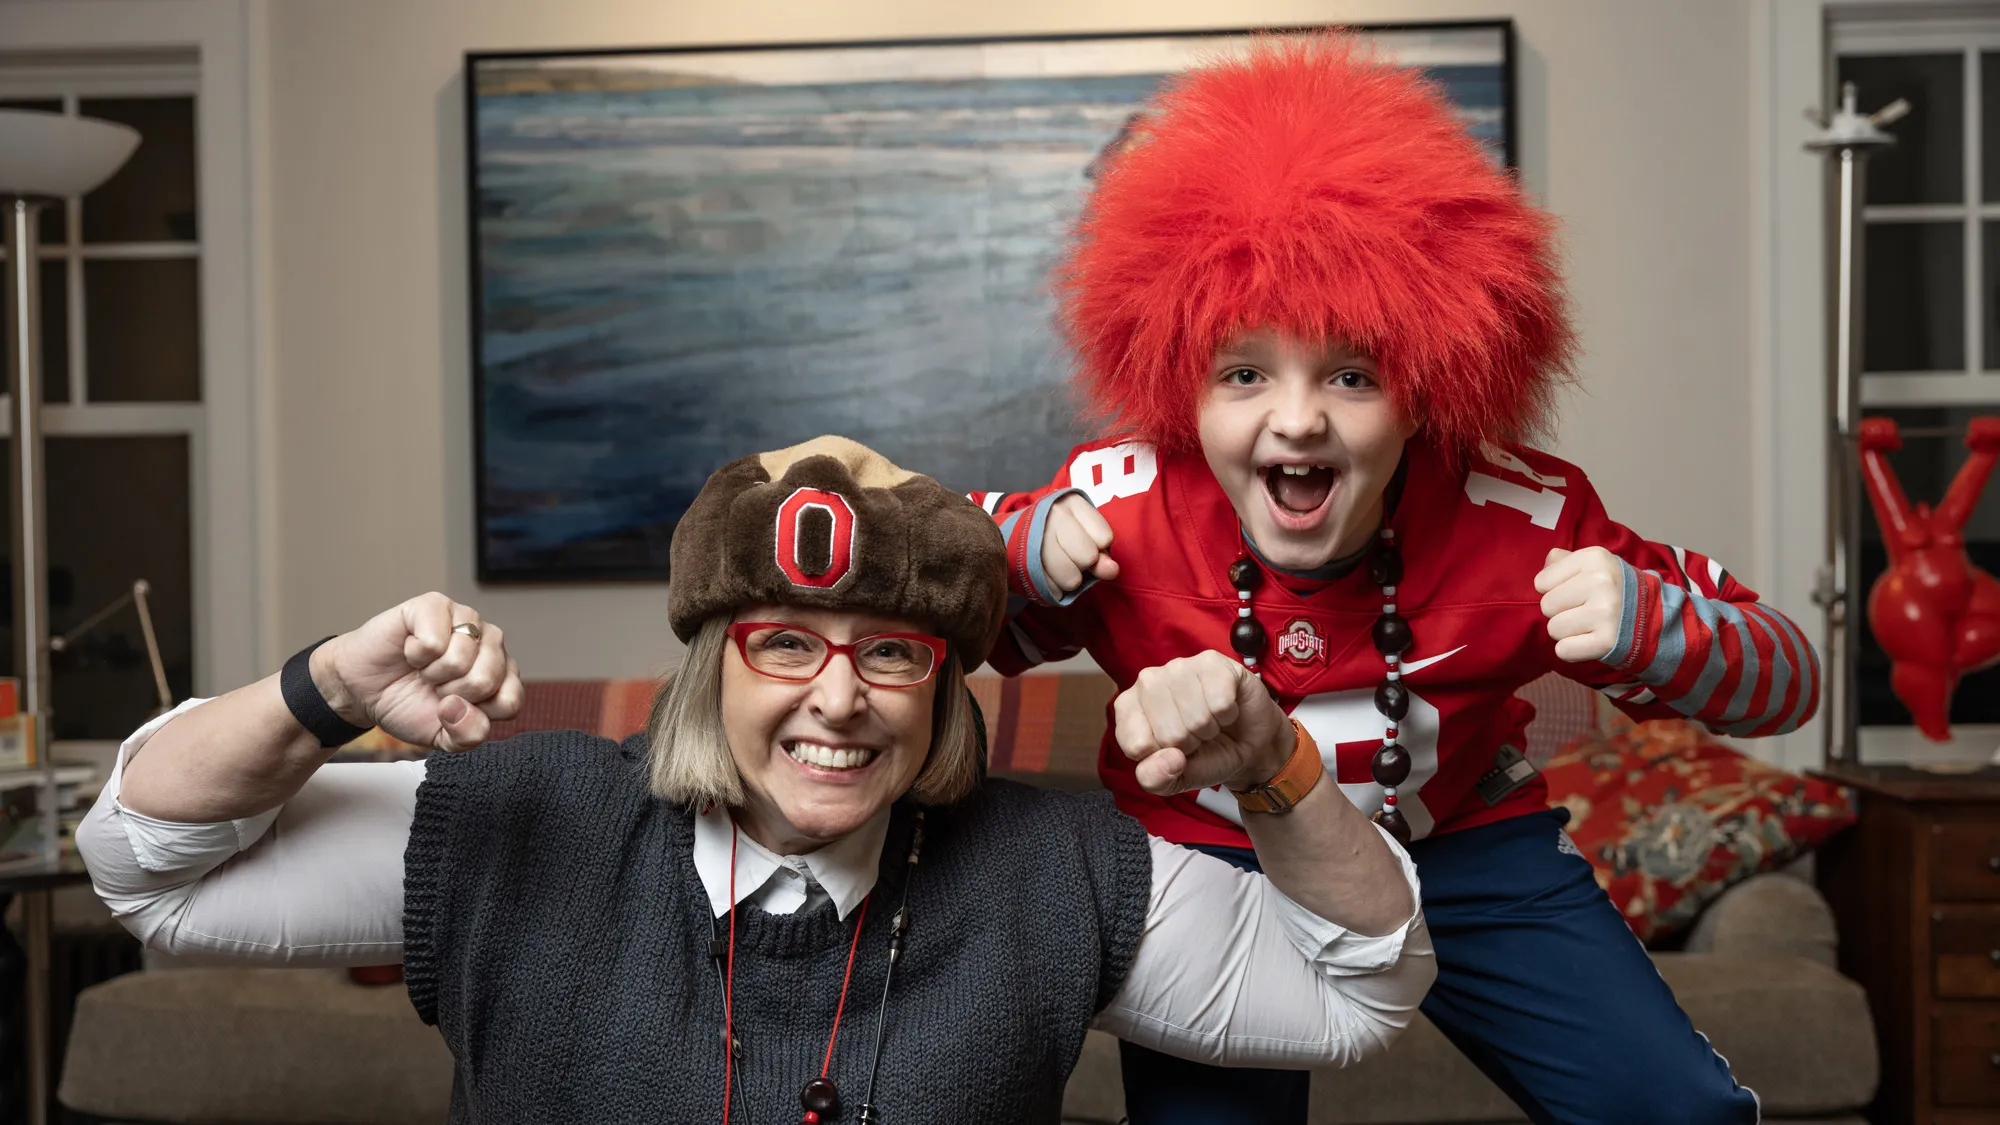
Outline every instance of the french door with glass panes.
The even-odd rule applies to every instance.
[[[145,580],[168,686],[175,700],[191,695],[194,658],[191,539],[193,459],[203,422],[200,322],[201,233],[197,224],[196,70],[190,63],[110,68],[69,67],[11,71],[0,63],[0,106],[103,118],[132,125],[143,138],[128,164],[95,192],[48,207],[40,224],[41,349],[44,378],[49,583],[52,632],[60,637]],[[157,691],[138,616],[126,606],[50,657],[53,735],[57,739],[123,739],[157,707]],[[15,653],[10,600],[0,596],[0,673],[12,674]],[[8,537],[0,533],[0,563],[10,564]]]

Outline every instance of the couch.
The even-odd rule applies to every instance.
[[[434,1125],[445,1117],[452,1063],[436,1033],[418,1022],[400,987],[360,985],[338,970],[177,968],[130,974],[86,990],[78,1001],[59,1096],[66,1106],[111,1120],[209,1125]],[[1855,1125],[1875,1092],[1879,1059],[1862,988],[1836,971],[1833,918],[1803,867],[1808,860],[1785,871],[1762,874],[1733,886],[1702,913],[1681,949],[1655,953],[1655,963],[1693,1020],[1761,1099],[1765,1120]],[[1353,1068],[1314,1073],[1312,1121],[1328,1125],[1511,1122],[1525,1117],[1421,1017],[1388,1053]],[[1109,683],[1095,673],[971,681],[987,720],[995,773],[1074,788],[1089,787]],[[536,685],[515,727],[579,726],[619,734],[643,725],[647,691],[635,682]],[[1093,1032],[1066,1092],[1065,1117],[1080,1124],[1115,1125],[1123,1114],[1116,1042]],[[1557,680],[1530,687],[1541,718],[1530,732],[1531,759],[1595,721],[1593,697]],[[359,757],[403,752],[378,737],[352,749]]]

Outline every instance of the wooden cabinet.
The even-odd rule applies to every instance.
[[[1837,918],[1842,972],[1861,982],[1868,992],[1882,1056],[1882,1083],[1871,1119],[1878,1125],[1968,1125],[2000,1121],[2000,769],[1964,775],[1940,775],[1893,767],[1840,767],[1823,775],[1858,791],[1860,823],[1821,849],[1817,864],[1818,881]]]

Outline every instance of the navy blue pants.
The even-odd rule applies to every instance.
[[[1436,953],[1437,981],[1421,1007],[1426,1016],[1539,1125],[1749,1125],[1759,1119],[1755,1096],[1734,1082],[1726,1063],[1691,1025],[1644,950],[1596,883],[1589,863],[1566,847],[1567,811],[1553,810],[1414,842],[1409,849],[1420,874],[1426,916]],[[1127,1044],[1120,1046],[1128,1114],[1132,1125],[1234,1124],[1282,1125],[1305,1122],[1309,1075],[1302,1071],[1212,1068]],[[1246,849],[1204,849],[1246,869],[1256,869],[1255,854]]]

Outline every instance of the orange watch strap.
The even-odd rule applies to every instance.
[[[1296,719],[1290,719],[1296,738],[1295,750],[1280,771],[1266,782],[1243,789],[1231,789],[1244,812],[1269,813],[1283,813],[1295,806],[1317,785],[1325,770],[1319,749],[1310,735]]]

